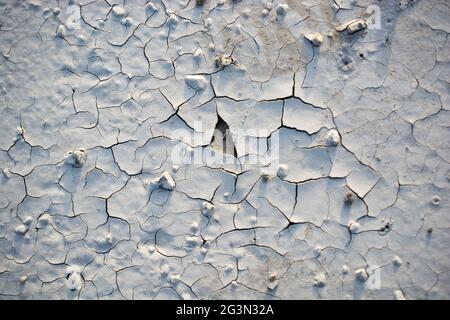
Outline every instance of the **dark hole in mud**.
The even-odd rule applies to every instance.
[[[218,115],[218,119],[210,144],[212,148],[224,154],[233,155],[231,156],[237,157],[237,153],[228,124]]]

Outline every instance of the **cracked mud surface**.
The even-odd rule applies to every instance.
[[[0,299],[450,299],[450,139],[450,5],[447,0],[411,1],[284,0],[268,4],[259,0],[205,0],[201,6],[194,1],[158,0],[5,1],[0,1],[0,241]],[[174,163],[169,155],[181,144],[184,154],[206,149],[220,151],[214,143],[223,138],[214,136],[228,127],[230,131],[267,129],[267,134],[252,136],[270,152],[279,136],[279,171],[263,173],[266,166],[252,166],[244,163],[252,154],[236,139],[225,155],[239,158],[233,165]],[[375,3],[381,10],[381,28],[370,28],[353,19],[367,19],[367,9]],[[207,133],[198,142],[170,134],[177,129]],[[75,28],[68,18],[74,5],[81,12]]]

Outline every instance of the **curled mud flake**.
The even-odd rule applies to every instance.
[[[358,20],[350,24],[347,28],[347,32],[350,34],[357,32],[366,28],[367,28],[367,22],[363,19],[358,19]]]
[[[151,245],[150,244],[147,248],[147,251],[151,254],[153,254],[155,251],[155,247]]]
[[[261,14],[264,18],[265,17],[269,15],[269,10],[265,9],[264,8],[261,12]]]
[[[176,173],[179,169],[179,166],[175,165],[173,165],[172,168],[172,172]]]
[[[105,236],[105,239],[106,243],[111,244],[112,244],[113,240],[113,237],[111,233],[107,233]]]
[[[403,262],[401,258],[399,256],[395,256],[393,259],[393,262],[394,266],[399,267],[401,266]]]
[[[276,11],[277,15],[284,16],[287,14],[287,10],[289,9],[289,6],[286,4],[281,3],[276,6]]]
[[[120,17],[124,16],[126,14],[126,10],[122,6],[116,5],[114,7],[113,5],[112,11],[115,16]]]
[[[127,18],[123,18],[121,21],[121,23],[125,26],[131,26],[133,25],[133,21],[131,17],[125,17]]]
[[[312,45],[316,47],[320,46],[323,42],[323,38],[322,34],[321,34],[317,32],[313,33],[305,34],[305,39],[307,39]]]
[[[155,3],[151,2],[150,2],[145,5],[145,9],[147,13],[151,13],[150,14],[155,12],[158,11],[159,8],[158,7]]]
[[[205,0],[196,0],[196,5],[198,6],[202,6],[205,2]]]
[[[337,146],[340,142],[341,141],[339,133],[336,129],[330,129],[325,136],[324,141],[326,146],[333,147]]]
[[[349,229],[351,233],[356,233],[360,230],[361,226],[358,222],[351,222],[349,226]]]
[[[354,194],[352,193],[347,193],[345,196],[344,200],[344,204],[347,206],[351,206],[353,204],[354,200]]]
[[[179,20],[177,15],[175,13],[171,13],[169,16],[169,18],[167,20],[167,25],[172,26],[176,26],[178,24],[178,20]]]
[[[58,26],[56,33],[57,36],[64,38],[66,35],[66,30],[65,26],[61,24],[61,25]]]
[[[208,85],[208,81],[207,81],[206,77],[205,77],[201,75],[188,75],[186,76],[185,77],[185,82],[188,86],[197,91],[200,91],[205,90]]]
[[[51,216],[49,214],[45,213],[46,214],[41,215],[38,220],[37,224],[37,228],[41,228],[39,229],[45,228],[49,224],[51,220]]]
[[[265,9],[267,9],[269,11],[273,10],[273,3],[269,2],[268,1],[265,5]]]
[[[56,17],[57,16],[61,13],[61,9],[59,7],[55,7],[54,9],[53,7],[53,13]]]
[[[216,209],[214,205],[208,202],[204,202],[202,205],[201,211],[204,215],[208,216],[212,216],[214,214],[215,210]]]
[[[21,276],[20,279],[20,283],[24,284],[26,282],[28,278],[27,276]]]
[[[217,57],[216,55],[215,61],[216,67],[221,68],[219,67],[224,67],[232,64],[235,62],[233,58],[231,56],[225,55],[218,55]]]
[[[167,190],[172,190],[176,187],[176,183],[172,176],[166,171],[164,171],[161,175],[159,179],[159,186]]]
[[[27,226],[23,224],[18,226],[15,229],[15,233],[21,235],[25,235],[28,231],[29,230],[28,226]]]
[[[364,29],[367,28],[367,23],[364,19],[360,18],[361,19],[355,19],[344,23],[335,28],[339,32],[347,31],[350,35],[356,32]]]
[[[176,183],[172,176],[166,171],[164,171],[159,177],[152,179],[148,180],[145,184],[150,186],[152,190],[156,189],[160,187],[167,190],[171,190],[175,189],[176,185]]]
[[[204,55],[203,50],[201,48],[197,48],[199,49],[196,49],[193,55],[193,56],[196,61],[200,61],[200,60]]]
[[[357,269],[354,274],[355,275],[355,279],[361,282],[366,282],[369,276],[367,272],[364,268],[359,268],[361,269]]]
[[[431,201],[433,205],[438,206],[440,203],[440,197],[436,195],[433,196]]]
[[[19,126],[19,127],[16,128],[16,136],[19,137],[23,136],[24,132],[24,129],[23,128]]]
[[[69,160],[68,158],[70,164],[74,167],[76,168],[80,168],[83,167],[86,162],[87,155],[85,151],[83,149],[79,149],[74,151],[70,154]]]
[[[11,177],[11,173],[9,169],[8,168],[4,168],[2,171],[3,174],[6,179],[9,179]]]
[[[394,295],[396,300],[406,300],[406,298],[401,290],[394,290]]]
[[[179,282],[180,280],[180,276],[178,275],[172,275],[171,274],[170,279],[169,281],[173,284],[175,284]]]
[[[204,27],[208,30],[210,30],[212,28],[213,22],[212,18],[209,17],[205,19],[204,23]]]
[[[274,290],[278,285],[278,277],[276,272],[271,272],[273,273],[270,273],[268,278],[269,282],[267,288],[270,290]]]
[[[280,164],[278,168],[277,173],[278,177],[283,178],[285,178],[287,176],[288,172],[289,169],[287,164]]]
[[[317,275],[314,278],[314,286],[321,288],[326,286],[326,278],[325,274],[322,273]]]
[[[430,234],[433,232],[433,227],[431,226],[430,225],[427,229],[427,233]]]

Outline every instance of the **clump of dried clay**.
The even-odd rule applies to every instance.
[[[289,7],[287,4],[281,4],[281,3],[277,5],[276,10],[277,15],[284,16],[287,14],[287,9],[288,11]]]
[[[18,226],[15,229],[15,233],[19,234],[20,235],[25,235],[28,231],[29,230],[28,226],[27,226],[23,224]]]
[[[208,216],[212,216],[214,214],[215,210],[215,206],[212,204],[208,202],[204,202],[202,205],[201,211],[204,215]]]
[[[340,137],[339,132],[335,129],[330,129],[325,136],[324,141],[326,146],[333,147],[337,146],[340,142]]]
[[[72,165],[72,166],[76,168],[80,168],[83,167],[86,162],[87,156],[86,152],[82,149],[79,149],[74,151],[70,154],[69,161]]]
[[[46,227],[50,222],[51,220],[51,216],[49,214],[45,213],[39,217],[37,224],[37,228],[41,229]]]
[[[166,171],[165,171],[158,177],[147,181],[147,184],[151,186],[152,190],[160,187],[167,190],[171,190],[175,189],[176,185],[176,183],[172,176]]]
[[[235,62],[234,60],[231,56],[225,55],[218,55],[217,57],[216,55],[215,61],[216,67],[224,67],[234,63]]]
[[[2,171],[3,174],[5,178],[9,179],[11,177],[11,173],[9,169],[8,168],[4,168]]]
[[[347,193],[345,196],[344,201],[345,205],[350,206],[352,205],[354,201],[354,197],[353,193]]]
[[[273,290],[278,286],[277,272],[273,272],[269,275],[268,280],[269,280],[268,289]]]
[[[361,282],[366,282],[369,276],[367,272],[364,268],[360,268],[355,271],[355,279]]]
[[[359,31],[364,29],[367,28],[367,23],[364,19],[360,18],[361,19],[355,19],[342,24],[335,28],[339,32],[347,31],[347,33],[352,34]]]
[[[112,8],[112,11],[115,16],[120,17],[124,16],[126,14],[126,10],[122,6],[116,5]]]
[[[64,25],[59,25],[56,32],[56,35],[60,37],[65,37],[66,35],[66,29]]]
[[[319,287],[325,287],[326,285],[326,278],[325,274],[322,273],[317,275],[314,278],[314,286]]]
[[[396,256],[393,258],[393,262],[394,266],[399,267],[401,266],[403,262],[402,263],[402,259],[398,256]]]
[[[323,42],[323,35],[317,32],[315,33],[305,34],[305,38],[314,46],[316,47],[320,46]]]
[[[349,267],[347,265],[343,265],[342,268],[343,275],[344,274],[348,274],[349,272]]]
[[[277,173],[278,177],[282,178],[286,177],[288,173],[288,169],[289,169],[287,164],[280,164],[278,168]]]

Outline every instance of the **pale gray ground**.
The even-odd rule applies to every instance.
[[[450,53],[450,2],[446,0],[401,1],[291,0],[273,1],[273,8],[260,0],[206,0],[198,7],[195,0],[135,0],[26,1],[0,0],[0,298],[41,299],[209,299],[213,298],[264,299],[341,298],[360,299],[450,299]],[[174,169],[169,154],[180,141],[169,136],[178,127],[193,132],[194,121],[202,120],[204,130],[214,129],[219,115],[231,130],[265,128],[280,135],[280,160],[284,174],[262,177],[260,167],[242,166],[185,165]],[[335,31],[338,25],[356,18],[368,19],[368,6],[378,5],[381,15],[381,28],[366,28],[355,33]],[[70,26],[68,5],[81,4],[79,26]],[[337,128],[342,143],[335,146],[325,145],[328,130]],[[322,45],[314,47],[303,35],[318,32],[324,37]],[[186,150],[210,148],[211,135]],[[246,158],[245,150],[236,145],[236,152],[241,161]],[[271,148],[271,134],[259,138]],[[216,66],[215,57],[231,58]],[[74,162],[69,152],[84,149],[76,154],[78,161]],[[154,181],[166,170],[169,175]],[[348,193],[354,202],[345,201]]]

